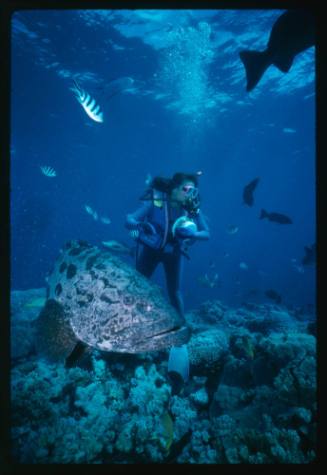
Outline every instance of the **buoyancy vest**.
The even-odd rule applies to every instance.
[[[166,193],[153,189],[151,191],[152,196],[150,197],[152,204],[150,211],[145,221],[150,223],[156,232],[154,234],[145,232],[144,230],[140,230],[138,239],[141,243],[146,245],[154,249],[162,249],[165,245],[167,241],[168,231],[169,225],[168,202],[168,196]]]
[[[147,233],[141,230],[138,238],[141,243],[145,244],[154,249],[163,249],[167,243],[171,239],[170,218],[171,210],[168,203],[168,197],[167,193],[152,189],[152,199],[151,197],[152,206],[145,222],[149,222],[154,228],[156,232],[155,234]],[[181,212],[173,218],[187,214],[186,212]],[[175,245],[180,243],[176,240]]]

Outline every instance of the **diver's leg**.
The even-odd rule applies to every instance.
[[[182,273],[182,255],[175,253],[165,253],[163,261],[166,277],[168,294],[172,305],[176,308],[177,312],[184,318],[184,307],[182,295],[180,290]],[[189,378],[189,359],[187,345],[186,344],[179,346],[175,346],[170,349],[168,364],[168,373],[172,386],[172,395],[179,394],[185,384]]]
[[[184,318],[184,304],[182,294],[180,289],[181,285],[182,270],[183,258],[181,254],[173,253],[165,253],[164,255],[163,262],[165,273],[168,293],[171,304],[175,307],[178,313]]]
[[[136,264],[136,270],[142,274],[147,277],[151,277],[160,259],[158,253],[159,252],[152,249],[145,245],[143,245],[137,257]]]

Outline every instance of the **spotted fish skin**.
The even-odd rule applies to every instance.
[[[47,280],[47,301],[53,311],[50,316],[44,308],[39,317],[39,338],[47,339],[57,346],[54,353],[58,354],[58,347],[64,340],[63,353],[72,347],[78,340],[98,350],[128,353],[136,353],[159,350],[186,343],[189,339],[190,333],[185,321],[165,299],[160,288],[138,272],[132,267],[107,250],[103,250],[80,241],[70,241],[64,247],[55,263],[53,271]],[[68,325],[72,331],[63,328],[64,339],[61,335],[60,325],[51,324],[52,332],[50,336],[45,335],[49,318],[56,318],[57,312],[64,327]],[[73,335],[71,346],[67,340],[69,334]],[[58,335],[53,335],[54,330]]]
[[[70,88],[75,94],[75,96],[78,101],[82,106],[89,117],[93,120],[101,124],[104,120],[103,116],[103,112],[100,110],[100,106],[96,103],[95,99],[90,96],[85,90],[80,87],[78,83],[74,79],[74,87]]]

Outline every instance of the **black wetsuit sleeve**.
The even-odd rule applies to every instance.
[[[196,233],[195,238],[201,240],[206,240],[210,238],[210,232],[209,227],[205,218],[203,214],[200,210],[195,220],[198,230]]]
[[[138,225],[138,224],[144,220],[144,218],[148,216],[152,207],[152,203],[151,201],[147,201],[133,213],[129,214],[127,214],[125,222],[125,227],[128,229],[135,229]]]

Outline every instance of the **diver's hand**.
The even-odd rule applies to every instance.
[[[193,243],[197,240],[193,237],[191,238],[187,238],[183,239],[183,244],[186,246],[191,246],[189,245],[195,244]]]
[[[125,225],[128,230],[137,230],[137,229],[141,222],[134,219],[129,218],[126,222],[126,224]]]
[[[129,233],[130,237],[135,240],[137,240],[139,236],[139,230],[135,229],[132,229]]]
[[[183,239],[190,238],[195,238],[196,236],[196,231],[195,231],[190,228],[184,227],[186,228],[178,228],[176,231],[177,238],[178,237]]]
[[[145,234],[156,234],[156,230],[155,230],[154,226],[147,222],[140,222],[138,226],[138,227],[142,229]]]

